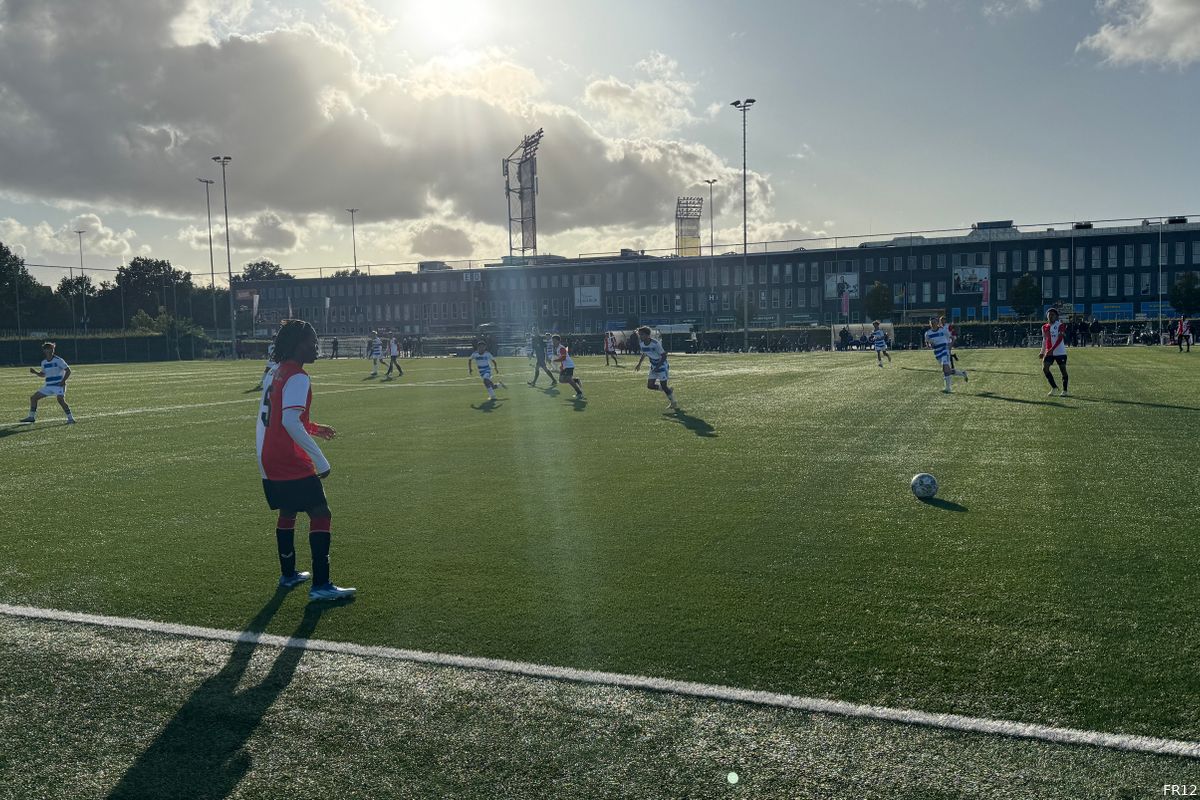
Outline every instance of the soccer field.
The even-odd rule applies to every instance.
[[[307,616],[303,590],[275,599],[274,515],[264,502],[253,449],[262,362],[79,366],[68,395],[79,424],[68,428],[55,404],[44,402],[36,425],[0,424],[6,510],[0,603],[312,638],[631,674],[900,708],[1192,741],[1200,740],[1200,636],[1195,481],[1200,364],[1169,349],[1072,350],[1072,397],[1050,398],[1034,350],[964,351],[970,382],[943,396],[939,370],[929,353],[897,353],[882,371],[870,355],[672,356],[672,378],[683,412],[670,414],[626,358],[615,369],[594,358],[577,359],[588,401],[524,384],[532,374],[524,359],[500,359],[507,387],[493,406],[462,359],[409,360],[399,381],[369,380],[363,360],[313,364],[313,418],[339,430],[323,448],[334,467],[325,487],[333,513],[332,579],[361,591],[355,603]],[[66,686],[88,687],[91,673],[158,721],[123,744],[93,792],[104,797],[175,712],[170,690],[155,687],[158,637],[89,633],[56,623],[4,622],[0,651],[27,664],[4,678],[4,692],[39,696],[37,659],[60,673]],[[1054,745],[1002,742],[1006,755],[979,756],[979,770],[1005,765],[1092,790],[1077,796],[1158,796],[1164,783],[1196,783],[1200,762],[1057,747],[1074,766],[1055,766]],[[690,789],[691,796],[783,795],[811,770],[825,739],[806,728],[809,743],[783,756],[764,741],[755,757],[738,750],[745,781]],[[600,761],[626,758],[642,768],[598,795],[658,796],[634,790],[660,765],[680,787],[703,759],[693,753],[646,765],[634,730],[624,746],[587,752]],[[0,405],[15,424],[38,381],[23,369],[0,370]],[[830,741],[856,742],[864,758],[908,758],[898,748],[872,748],[851,723],[822,721]],[[533,738],[503,743],[519,771],[524,746],[535,777],[558,774]],[[784,713],[725,703],[719,713],[762,726],[798,724]],[[922,504],[908,490],[910,476],[924,470],[942,483],[938,503]],[[28,759],[55,759],[51,721],[24,743]],[[143,651],[130,668],[147,670],[143,683],[129,681],[104,654]],[[367,667],[359,665],[330,702],[349,708]],[[938,752],[934,734],[902,728],[914,752]],[[308,569],[304,518],[298,525],[298,566]],[[883,796],[933,797],[909,783]],[[462,699],[515,690],[458,687]],[[327,657],[304,655],[314,670],[336,670]],[[195,663],[224,660],[209,644]],[[949,785],[944,796],[971,796],[970,787]],[[1113,775],[1132,781],[1116,795]]]

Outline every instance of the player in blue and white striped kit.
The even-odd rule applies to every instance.
[[[35,423],[38,404],[43,397],[54,396],[65,413],[68,425],[75,423],[72,413],[65,400],[65,394],[67,381],[71,374],[71,369],[62,358],[55,355],[55,343],[47,342],[42,345],[43,357],[40,369],[29,368],[31,373],[44,378],[44,385],[30,396],[30,414],[20,422],[25,423]]]
[[[650,371],[648,375],[647,388],[654,391],[660,390],[668,397],[670,410],[677,410],[678,406],[673,390],[668,384],[669,378],[669,364],[667,358],[667,353],[661,342],[652,338],[652,330],[647,326],[641,326],[638,330],[641,354],[634,371],[639,371],[644,360],[648,359],[650,363]]]
[[[929,321],[929,330],[925,332],[925,343],[933,348],[934,355],[942,367],[945,386],[943,393],[952,393],[952,380],[954,376],[962,377],[965,382],[969,380],[966,371],[953,369],[950,352],[952,337],[948,327],[941,323],[937,317],[931,317]]]
[[[493,355],[489,352],[485,341],[481,340],[476,343],[476,350],[469,355],[468,362],[468,375],[472,374],[472,364],[477,369],[491,400],[496,400],[495,387],[505,388],[503,383],[498,379],[499,371]],[[497,377],[493,381],[493,371]]]
[[[877,364],[879,368],[883,368],[882,358],[886,357],[889,363],[892,361],[888,352],[888,345],[886,333],[881,329],[879,320],[873,321],[873,330],[870,335],[870,339],[877,357]]]
[[[372,373],[367,377],[377,377],[379,365],[383,358],[383,343],[379,336],[377,331],[371,331],[372,338],[369,343],[369,357],[372,361]]]

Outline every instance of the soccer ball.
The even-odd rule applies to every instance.
[[[938,490],[938,483],[936,479],[933,475],[926,473],[921,473],[914,476],[911,481],[911,489],[914,495],[920,499],[929,499],[934,497]]]

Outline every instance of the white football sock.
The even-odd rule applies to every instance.
[[[952,388],[952,377],[949,375],[944,375],[944,379],[946,391],[950,391]]]

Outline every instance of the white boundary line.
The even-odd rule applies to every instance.
[[[272,635],[263,633],[219,629],[0,603],[0,614],[16,618],[72,623],[224,642],[245,643],[424,664],[662,693],[857,718],[879,720],[946,730],[1038,740],[1056,744],[1083,745],[1129,752],[1200,759],[1200,742],[1074,729],[993,719],[869,705],[683,681],[504,660]]]

